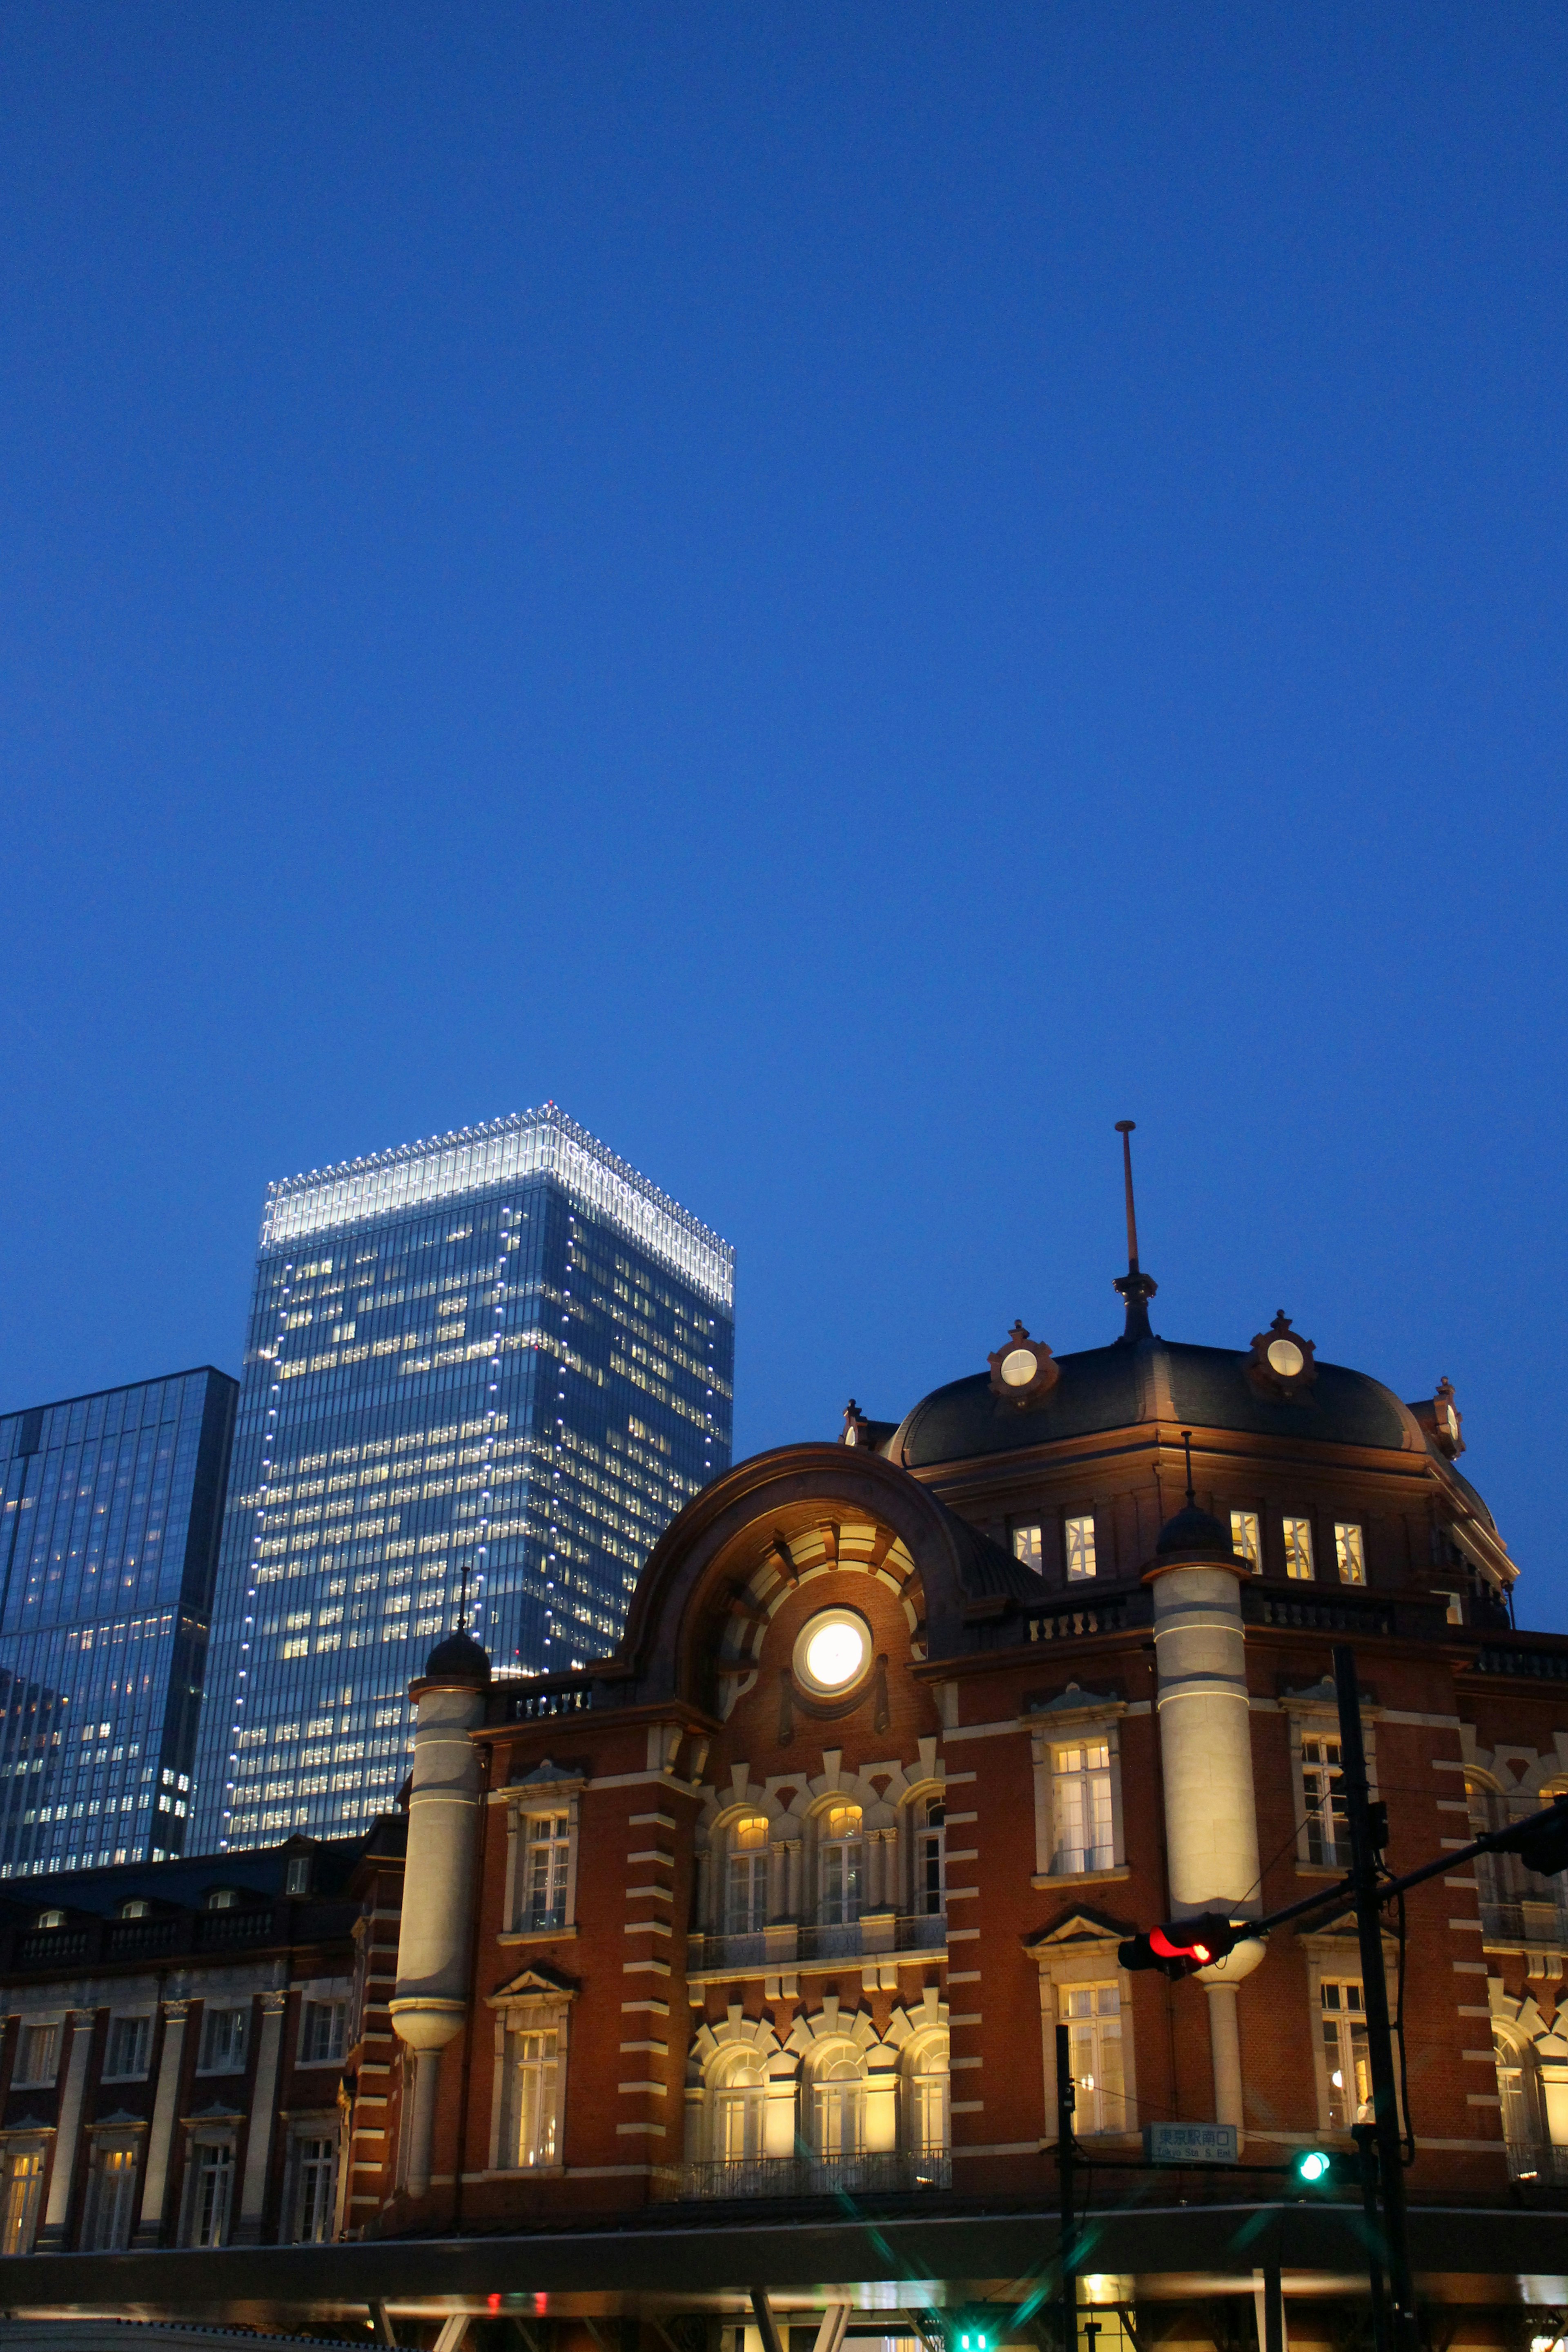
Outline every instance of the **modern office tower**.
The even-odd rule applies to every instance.
[[[23,1411],[0,1422],[0,1878],[173,1858],[190,1849],[187,1815],[226,1483],[239,1384],[210,1367]]]
[[[563,1671],[613,1646],[641,1564],[679,1507],[731,1459],[733,1250],[550,1104],[546,1108],[271,1185],[263,1218],[197,1765],[196,1833],[205,1851],[255,1845],[291,1832],[342,1836],[391,1806],[412,1752],[406,1688],[436,1636],[464,1616],[503,1671]]]

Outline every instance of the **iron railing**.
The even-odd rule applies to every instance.
[[[1544,2186],[1568,2186],[1568,2148],[1526,2141],[1510,2140],[1507,2144],[1507,2160],[1510,2179],[1521,2182],[1535,2181]]]
[[[655,2195],[664,2199],[784,2199],[838,2194],[876,2195],[911,2193],[951,2186],[951,2158],[946,2151],[924,2155],[881,2151],[826,2158],[806,2153],[785,2158],[762,2158],[697,2162],[657,2168],[654,2180]]]
[[[1512,1940],[1523,1945],[1568,1952],[1568,1914],[1552,1898],[1489,1900],[1484,1898],[1479,1903],[1484,1939]]]

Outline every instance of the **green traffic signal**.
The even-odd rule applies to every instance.
[[[1301,2152],[1296,2159],[1294,2168],[1299,2179],[1305,2184],[1314,2186],[1321,2185],[1330,2179],[1333,2169],[1332,2158],[1322,2150],[1312,2149]]]

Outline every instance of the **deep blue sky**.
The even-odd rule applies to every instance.
[[[738,1245],[740,1450],[837,1429],[847,1393],[887,1416],[984,1359],[1016,1314],[1061,1350],[1113,1336],[1121,1234],[1115,1118],[1137,1118],[1144,1250],[1167,1335],[1243,1346],[1282,1303],[1320,1349],[1418,1396],[1448,1372],[1468,1416],[1466,1462],[1531,1577],[1526,1619],[1568,1625],[1562,1477],[1566,19],[1559,7],[889,5],[11,5],[0,16],[0,1408],[210,1360],[236,1369],[266,1180],[553,1097]]]

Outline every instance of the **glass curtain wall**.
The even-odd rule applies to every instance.
[[[0,1877],[174,1857],[186,1850],[190,1790],[237,1383],[210,1367],[30,1410],[0,1422]]]
[[[502,1674],[561,1671],[610,1652],[647,1554],[684,1502],[731,1462],[733,1253],[557,1113],[397,1154],[275,1191],[258,1259],[220,1572],[197,1780],[198,1839],[209,1852],[270,1842],[298,1828],[315,1835],[350,1834],[390,1807],[412,1758],[407,1688],[433,1643],[464,1616]],[[452,1191],[452,1166],[495,1167],[498,1153],[550,1148],[553,1164],[467,1193]],[[396,1190],[402,1202],[350,1224],[311,1223]]]

